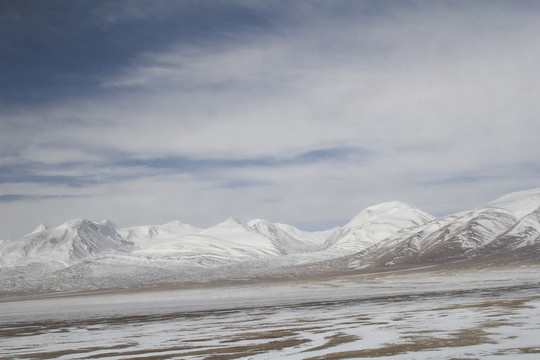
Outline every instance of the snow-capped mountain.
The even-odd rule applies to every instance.
[[[41,225],[29,234],[18,239],[0,241],[0,278],[4,292],[27,291],[58,291],[130,286],[145,286],[158,283],[172,284],[192,281],[269,276],[283,276],[356,270],[368,271],[392,265],[408,266],[447,262],[472,258],[481,259],[497,254],[510,254],[518,261],[521,253],[540,261],[540,188],[506,195],[488,204],[440,218],[436,218],[410,204],[394,201],[372,206],[364,210],[342,227],[313,233],[300,230],[290,225],[272,223],[259,218],[246,223],[232,217],[206,230],[176,221],[160,225],[152,225],[118,229],[109,221],[98,222],[82,219],[72,220],[51,229]]]
[[[540,189],[535,190],[518,192],[504,196],[488,204],[488,206],[510,213],[517,221],[505,231],[501,233],[484,247],[485,251],[494,252],[492,251],[510,250],[524,247],[536,244],[540,244]]]
[[[112,223],[108,221],[97,223],[82,219],[76,219],[67,222],[57,227],[49,229],[41,225],[29,234],[15,241],[5,241],[0,248],[0,265],[5,266],[17,266],[39,262],[47,263],[54,262],[67,266],[86,260],[112,253],[126,253],[132,250],[133,244],[125,239],[117,233]]]
[[[447,261],[507,252],[529,245],[540,245],[540,188],[506,195],[494,201],[482,206],[434,220],[413,228],[404,233],[397,233],[372,246],[367,248],[356,256],[355,264],[364,267],[368,264],[376,265],[391,264],[404,264]]]

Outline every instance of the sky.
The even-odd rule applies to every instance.
[[[505,193],[540,187],[540,70],[540,3],[532,1],[206,1],[202,0],[168,1],[56,1],[0,0],[0,239],[15,238],[33,230],[41,222],[53,227],[73,218],[109,219],[120,227],[165,223],[174,219],[206,228],[232,216],[247,221],[256,218],[291,224],[310,231],[342,225],[368,206],[391,200],[407,201],[434,215],[442,216],[492,201]]]

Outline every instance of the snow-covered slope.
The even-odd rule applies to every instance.
[[[259,233],[253,229],[247,224],[238,219],[230,218],[208,229],[202,231],[200,235],[207,237],[210,245],[215,245],[218,239],[224,248],[229,248],[234,251],[240,253],[247,253],[255,257],[259,257],[265,255],[278,255],[282,252],[271,239]]]
[[[512,226],[505,231],[501,233],[486,246],[486,250],[491,251],[509,249],[515,249],[535,244],[540,244],[540,189],[532,189],[534,190],[516,192],[504,196],[488,204],[491,208],[500,209],[509,213],[517,220]]]
[[[307,232],[303,232],[291,226],[280,224],[274,224],[265,220],[259,219],[255,219],[247,223],[251,228],[260,234],[264,235],[271,240],[276,248],[283,254],[290,254],[315,251],[320,248],[320,241],[316,233],[310,237]]]
[[[359,252],[384,240],[395,234],[427,223],[436,219],[427,213],[409,204],[396,201],[391,202],[387,202],[367,208],[350,221],[349,223],[335,231],[328,239],[326,243],[326,247],[331,250],[337,250],[341,252],[348,253]]]
[[[146,258],[146,260],[154,260],[160,258],[173,258],[179,254],[185,245],[181,243],[180,239],[184,236],[201,232],[203,230],[176,220],[162,225],[155,225],[139,226],[119,229],[117,232],[127,240],[134,243],[134,249],[130,255],[135,257]]]
[[[169,262],[168,266],[198,266],[213,267],[235,262],[251,260],[267,256],[276,256],[281,254],[280,249],[267,237],[257,232],[248,225],[237,219],[230,218],[208,229],[201,229],[176,221],[162,225],[144,226],[118,230],[127,239],[135,244],[135,249],[130,255],[133,261],[138,263],[145,262],[156,262],[163,266],[165,262]]]
[[[144,247],[153,245],[162,241],[165,239],[173,239],[181,235],[200,232],[202,229],[195,227],[191,225],[182,223],[176,219],[170,222],[162,225],[155,225],[139,226],[128,228],[118,229],[117,232],[127,240],[136,242],[138,246]]]
[[[276,223],[274,225],[287,233],[297,240],[307,244],[315,249],[322,249],[326,241],[329,237],[337,228],[330,229],[321,231],[310,232],[301,230],[294,226],[286,224]]]
[[[247,223],[234,218],[230,218],[208,229],[201,229],[175,221],[162,225],[142,226],[123,229],[118,231],[127,240],[135,244],[135,249],[130,255],[139,262],[158,261],[162,263],[168,261],[180,266],[204,266],[211,267],[225,264],[290,254],[314,251],[320,247],[320,234],[316,233],[310,237],[307,232],[303,232],[291,226],[279,225],[260,219],[255,219]]]

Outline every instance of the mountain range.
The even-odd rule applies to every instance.
[[[329,273],[368,272],[471,261],[477,264],[506,264],[540,260],[540,188],[512,193],[486,204],[443,217],[437,218],[410,204],[397,201],[382,203],[365,209],[344,226],[320,232],[305,232],[293,226],[256,219],[246,223],[232,217],[205,230],[175,220],[166,224],[119,228],[109,221],[96,222],[85,219],[71,220],[59,226],[50,228],[40,225],[31,233],[17,239],[0,241],[0,294],[9,295],[172,285],[207,281],[300,276]]]

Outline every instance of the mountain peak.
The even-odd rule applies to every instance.
[[[39,224],[33,231],[26,235],[31,235],[42,232],[48,229],[48,228],[45,224],[41,223],[43,224]]]
[[[108,219],[105,219],[97,223],[101,226],[111,228],[113,229],[117,227],[116,226],[113,222]]]
[[[163,231],[170,234],[176,234],[197,233],[203,230],[202,229],[182,222],[178,220],[173,220],[169,222],[162,225],[154,226],[153,229],[158,232],[162,232]]]
[[[414,206],[408,203],[400,201],[394,200],[395,201],[390,201],[384,202],[374,205],[368,207],[363,211],[388,211],[395,208],[404,207],[414,207]]]
[[[276,225],[266,220],[258,218],[256,218],[251,220],[246,224],[250,226],[250,227],[254,227],[262,225],[269,226],[274,226]]]
[[[396,201],[391,201],[368,207],[360,213],[344,226],[336,230],[329,238],[326,243],[326,247],[331,247],[337,250],[356,251],[361,251],[368,247],[377,243],[402,230],[419,226],[435,219],[435,217],[412,205],[404,202]]]
[[[362,211],[345,226],[353,226],[357,224],[363,224],[367,222],[387,223],[390,222],[394,223],[402,220],[407,221],[412,221],[416,223],[422,223],[433,220],[433,216],[418,208],[408,203],[397,201],[390,201],[371,206]]]
[[[67,221],[64,223],[56,227],[50,228],[48,230],[62,231],[66,231],[75,232],[81,230],[82,228],[95,227],[111,228],[111,224],[113,230],[115,225],[107,220],[100,222],[95,222],[86,218],[76,218]]]
[[[214,226],[215,227],[224,228],[237,227],[241,226],[242,227],[248,227],[246,223],[245,223],[239,219],[234,217],[230,217],[225,220],[221,222]]]
[[[76,263],[86,259],[100,256],[114,251],[125,252],[132,248],[133,244],[125,240],[107,223],[98,224],[86,219],[71,219],[60,226],[46,229],[40,226],[33,232],[16,241],[11,241],[3,251],[3,260],[5,264],[22,264],[34,262],[54,262],[66,264]]]
[[[164,226],[180,226],[184,225],[181,221],[177,220],[173,220],[169,222],[164,224]]]
[[[59,227],[72,229],[80,227],[82,224],[90,220],[81,218],[76,218],[67,221],[61,225]]]

